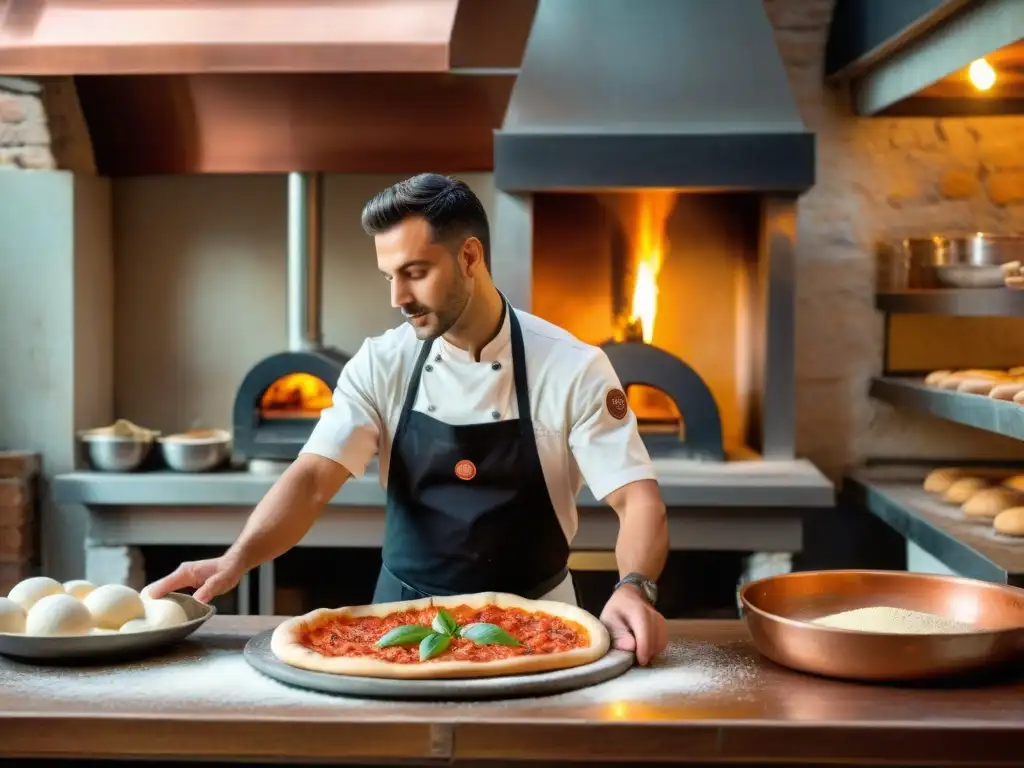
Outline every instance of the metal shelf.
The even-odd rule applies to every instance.
[[[1005,288],[980,288],[976,289],[924,289],[876,293],[875,304],[877,309],[890,314],[921,314],[955,316],[1015,316],[1024,317],[1024,292]]]
[[[844,494],[849,500],[885,522],[908,541],[913,543],[955,572],[971,578],[1017,586],[1024,586],[1024,540],[993,535],[990,524],[965,520],[956,507],[933,497],[921,489],[927,469],[893,466],[857,470],[844,477]]]
[[[873,379],[870,389],[870,396],[895,406],[908,408],[971,427],[1024,441],[1024,406],[1009,401],[995,400],[983,395],[968,394],[948,391],[926,386],[920,378],[885,377]]]

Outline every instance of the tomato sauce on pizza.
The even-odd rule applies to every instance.
[[[459,628],[480,623],[498,626],[519,643],[515,645],[478,643],[454,633],[446,649],[436,658],[472,662],[486,662],[519,656],[557,653],[587,647],[590,642],[589,630],[576,622],[544,613],[492,606],[477,608],[462,604],[447,611]],[[304,632],[299,640],[302,645],[324,656],[366,657],[399,664],[422,664],[417,644],[378,647],[377,642],[395,628],[411,625],[431,626],[439,612],[437,608],[396,612],[383,617],[337,617]]]

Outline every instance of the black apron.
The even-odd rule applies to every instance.
[[[372,602],[376,603],[488,591],[509,592],[531,600],[540,598],[565,579],[570,548],[552,504],[543,473],[532,422],[523,339],[518,319],[506,300],[505,307],[510,323],[514,381],[519,419],[460,426],[449,425],[413,409],[422,375],[430,375],[433,365],[443,364],[439,357],[429,364],[432,340],[424,342],[414,368],[392,444],[388,476],[386,518],[381,570]],[[490,363],[498,376],[500,363]]]

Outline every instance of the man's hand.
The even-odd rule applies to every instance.
[[[667,646],[667,624],[665,619],[643,596],[637,587],[631,584],[625,584],[615,590],[603,609],[600,618],[610,631],[613,648],[620,650],[635,652],[639,664],[645,666]]]
[[[197,588],[193,597],[200,602],[207,603],[215,597],[230,591],[238,584],[245,570],[231,558],[224,556],[218,558],[182,563],[176,570],[146,587],[145,592],[148,597],[158,599],[169,593],[185,588]]]

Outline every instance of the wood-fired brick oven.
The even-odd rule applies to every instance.
[[[235,397],[233,416],[235,462],[265,461],[286,462],[294,459],[309,436],[323,408],[330,406],[334,386],[349,357],[339,350],[323,346],[321,327],[322,277],[322,208],[323,180],[321,174],[295,173],[288,176],[288,203],[287,288],[288,348],[256,363],[243,378]]]

